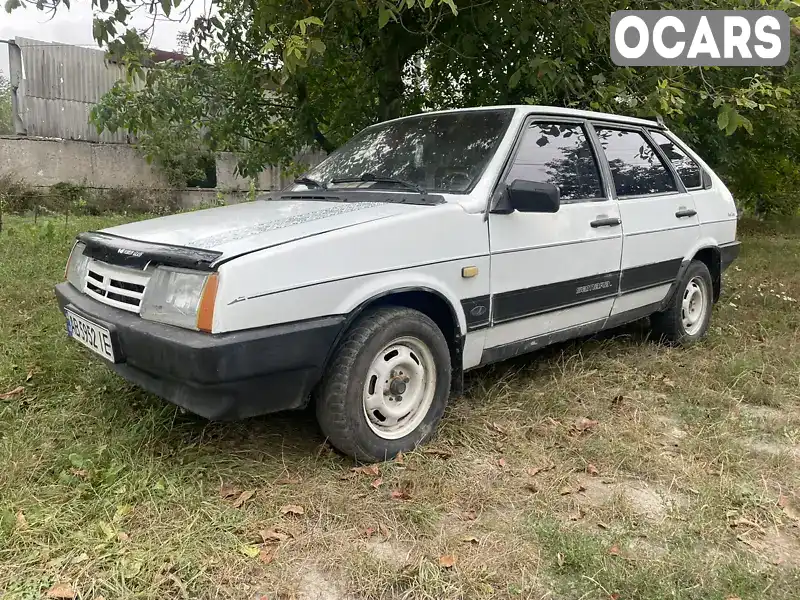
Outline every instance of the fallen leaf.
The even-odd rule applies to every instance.
[[[585,516],[585,510],[582,508],[578,508],[578,509],[571,513],[570,512],[569,519],[572,521],[577,521],[581,519]]]
[[[282,515],[293,515],[298,516],[303,515],[305,511],[303,507],[299,505],[286,505],[281,507],[280,511]]]
[[[506,431],[499,425],[493,422],[488,425],[489,429],[494,431],[502,435],[507,435]]]
[[[387,539],[390,537],[390,533],[388,529],[384,524],[380,524],[378,528],[379,531],[383,537]]]
[[[408,491],[403,489],[396,489],[391,492],[391,498],[399,500],[407,500],[411,497]]]
[[[537,474],[551,470],[555,467],[554,463],[546,466],[529,468],[527,471],[527,474],[532,477],[536,476]]]
[[[596,466],[590,463],[589,463],[586,468],[586,472],[591,476],[597,476],[599,475],[599,471]]]
[[[260,552],[260,547],[253,545],[240,545],[239,549],[241,553],[250,558],[254,558],[258,556]]]
[[[556,557],[558,566],[562,568],[565,562],[565,558],[564,554],[559,552]]]
[[[354,467],[351,470],[353,473],[358,474],[368,475],[376,477],[380,474],[378,464],[373,464],[368,466]]]
[[[609,525],[604,522],[600,521],[597,524],[598,527],[602,529],[607,530],[609,529]]]
[[[394,459],[394,462],[399,465],[404,465],[405,461],[404,456],[402,452],[398,452]]]
[[[16,517],[16,525],[17,529],[24,530],[28,528],[28,524],[24,514],[21,510],[16,513],[15,519]]]
[[[378,478],[374,480],[373,480],[371,484],[373,488],[377,489],[384,483],[382,478]]]
[[[453,453],[450,451],[445,449],[431,448],[426,448],[428,449],[423,449],[423,453],[429,455],[433,455],[445,459],[452,457]]]
[[[0,395],[0,400],[7,400],[16,395],[24,392],[24,386],[19,386],[7,392]]]
[[[242,492],[238,497],[232,504],[233,508],[239,508],[246,502],[254,496],[255,492],[256,491],[248,490]]]
[[[611,599],[609,600],[618,600],[621,598],[620,594],[615,592],[615,593],[610,594],[609,598]]]
[[[479,541],[476,537],[472,536],[469,536],[462,538],[461,542],[478,545]]]
[[[268,530],[260,530],[259,534],[264,543],[278,543],[283,542],[293,537],[291,533],[276,528]]]
[[[275,556],[276,552],[276,548],[274,547],[261,548],[258,554],[258,558],[260,562],[264,564],[268,564],[272,562]]]
[[[75,598],[76,594],[70,584],[57,584],[46,591],[46,597],[48,598],[64,600],[71,600]]]
[[[567,486],[563,487],[560,491],[560,495],[567,495],[580,492],[585,491],[585,487],[579,483],[575,485]]]
[[[375,534],[376,530],[372,527],[368,527],[363,533],[364,536],[368,539],[369,539]]]
[[[26,379],[25,381],[27,382],[31,380],[34,374],[34,370],[32,368],[27,374]]]
[[[599,421],[590,419],[585,417],[580,417],[572,424],[571,429],[571,433],[575,435],[579,435],[585,432],[590,432],[599,425]]]
[[[70,472],[73,476],[83,479],[87,479],[89,476],[89,471],[86,469],[82,469],[72,468],[71,467]]]
[[[438,561],[440,567],[445,568],[452,568],[455,564],[455,557],[452,555],[441,555]]]
[[[796,521],[800,520],[800,513],[792,505],[787,497],[781,494],[778,501],[778,505],[783,511],[786,516],[790,519]]]
[[[460,516],[462,520],[471,521],[476,520],[478,515],[477,516],[477,512],[473,509],[469,509],[463,512],[462,512]]]
[[[275,483],[277,485],[291,485],[298,484],[302,482],[302,478],[298,476],[291,476],[287,475],[278,479]]]
[[[241,494],[241,490],[232,486],[222,485],[219,491],[219,495],[222,499],[226,499],[232,497],[237,496]]]
[[[610,555],[615,556],[619,556],[620,552],[619,547],[615,544],[613,545],[612,545],[608,552],[609,552]]]
[[[121,531],[117,533],[117,537],[119,541],[123,542],[127,542],[130,538],[128,534],[124,532]]]
[[[506,467],[506,462],[504,458],[501,458],[497,460],[497,467],[498,465],[501,469]]]

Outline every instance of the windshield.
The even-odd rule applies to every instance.
[[[311,180],[335,189],[412,190],[445,193],[466,193],[476,184],[504,135],[513,115],[513,109],[455,112],[418,116],[375,126],[362,131],[332,154],[322,163],[298,179],[298,183],[310,187],[314,186]]]

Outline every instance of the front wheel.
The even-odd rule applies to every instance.
[[[711,276],[707,266],[701,261],[693,260],[688,267],[677,288],[667,308],[662,312],[654,314],[651,318],[652,329],[657,336],[666,341],[683,345],[687,345],[702,339],[707,333],[709,327],[713,303],[713,286]]]
[[[440,329],[430,318],[416,310],[402,307],[384,307],[369,312],[360,318],[345,336],[335,353],[322,381],[316,405],[317,418],[323,432],[333,446],[342,452],[364,461],[378,461],[390,459],[400,452],[412,450],[431,437],[443,415],[448,399],[451,380],[451,364],[448,344]]]

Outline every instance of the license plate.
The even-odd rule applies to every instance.
[[[68,310],[65,310],[68,336],[76,340],[91,350],[110,361],[115,363],[115,356],[111,341],[111,335],[109,330],[101,326],[75,314]]]

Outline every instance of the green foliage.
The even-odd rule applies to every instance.
[[[760,212],[795,212],[799,203],[788,193],[796,180],[797,136],[800,51],[793,42],[789,64],[774,68],[620,67],[610,61],[609,19],[616,9],[652,9],[650,0],[619,2],[613,0],[546,2],[459,0],[337,0],[333,2],[310,0],[218,0],[215,14],[196,19],[188,36],[193,56],[186,62],[154,65],[138,33],[127,27],[128,16],[137,8],[146,7],[154,14],[175,15],[179,0],[119,0],[113,8],[104,0],[91,0],[100,11],[95,20],[94,37],[127,64],[131,77],[145,82],[143,87],[128,82],[118,85],[92,114],[97,127],[112,130],[124,127],[138,136],[144,152],[168,171],[183,174],[200,165],[206,152],[231,151],[240,155],[239,173],[251,177],[268,164],[288,164],[296,152],[312,143],[329,152],[365,125],[422,110],[481,105],[528,103],[583,108],[648,117],[661,116],[728,177],[728,181],[747,206]],[[742,9],[740,0],[680,0],[660,5],[672,9]],[[784,10],[791,16],[797,34],[800,5],[796,0],[759,0],[759,8]],[[43,8],[58,7],[64,0],[21,0]]]
[[[0,176],[0,207],[4,213],[48,215],[47,214],[93,215],[120,214],[136,215],[141,214],[167,214],[178,211],[180,206],[177,198],[174,194],[158,190],[98,189],[64,182],[58,183],[49,188],[36,188],[17,178],[7,174]]]
[[[0,135],[10,135],[14,133],[12,118],[11,89],[8,81],[0,72]]]

